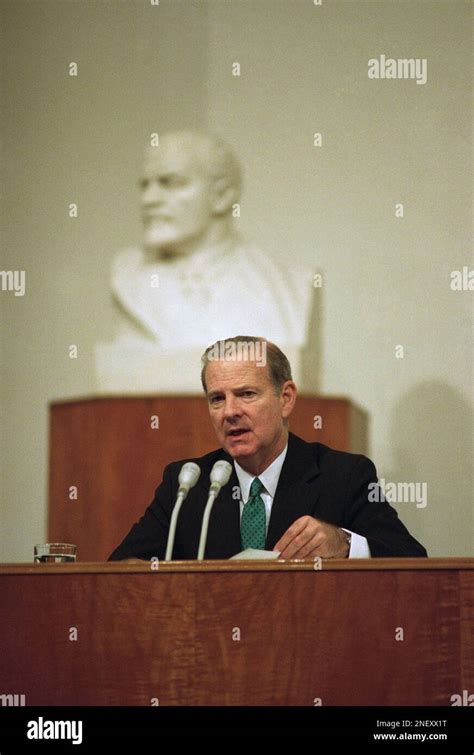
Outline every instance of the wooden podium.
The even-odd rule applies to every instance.
[[[0,565],[0,591],[3,620],[0,624],[0,645],[3,657],[0,672],[0,693],[25,695],[25,705],[140,706],[212,705],[277,706],[451,706],[453,695],[474,690],[474,559],[376,559],[323,562],[321,571],[310,561],[247,562],[223,561],[159,563],[155,569],[150,563],[79,563],[71,565]]]
[[[105,560],[120,542],[151,501],[155,490],[161,481],[164,467],[172,461],[203,455],[215,448],[217,444],[203,396],[150,397],[97,398],[53,403],[50,409],[49,541],[76,543],[79,560],[94,561]],[[346,399],[299,396],[291,420],[291,430],[308,441],[318,441],[340,450],[366,452],[366,416]]]

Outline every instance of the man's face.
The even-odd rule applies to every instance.
[[[212,207],[211,203],[212,187],[211,178],[196,154],[198,147],[187,141],[169,138],[162,140],[159,146],[150,149],[147,159],[141,184],[142,193],[141,198],[142,215],[145,235],[145,246],[150,249],[175,254],[185,254],[193,250],[205,234],[212,221]]]
[[[285,420],[292,411],[296,395],[296,389],[292,381],[287,381],[278,394],[269,378],[267,366],[258,366],[255,362],[215,360],[208,363],[205,376],[210,417],[220,443],[225,450],[245,469],[253,474],[260,474],[281,453],[287,441],[287,429]]]

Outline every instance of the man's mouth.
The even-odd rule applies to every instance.
[[[241,437],[245,434],[249,432],[249,430],[245,428],[237,428],[230,430],[227,434],[228,436],[236,438]]]

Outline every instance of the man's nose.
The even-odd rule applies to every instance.
[[[241,415],[240,403],[237,397],[233,396],[229,396],[225,398],[224,409],[224,418],[229,419]]]

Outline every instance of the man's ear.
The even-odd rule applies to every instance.
[[[211,203],[215,215],[220,215],[226,214],[237,200],[235,189],[230,182],[228,176],[223,176],[214,180],[212,190],[212,196]]]
[[[291,380],[287,380],[283,385],[281,391],[280,396],[282,411],[282,417],[286,419],[290,415],[294,408],[296,400],[297,395],[297,391],[296,384]]]

